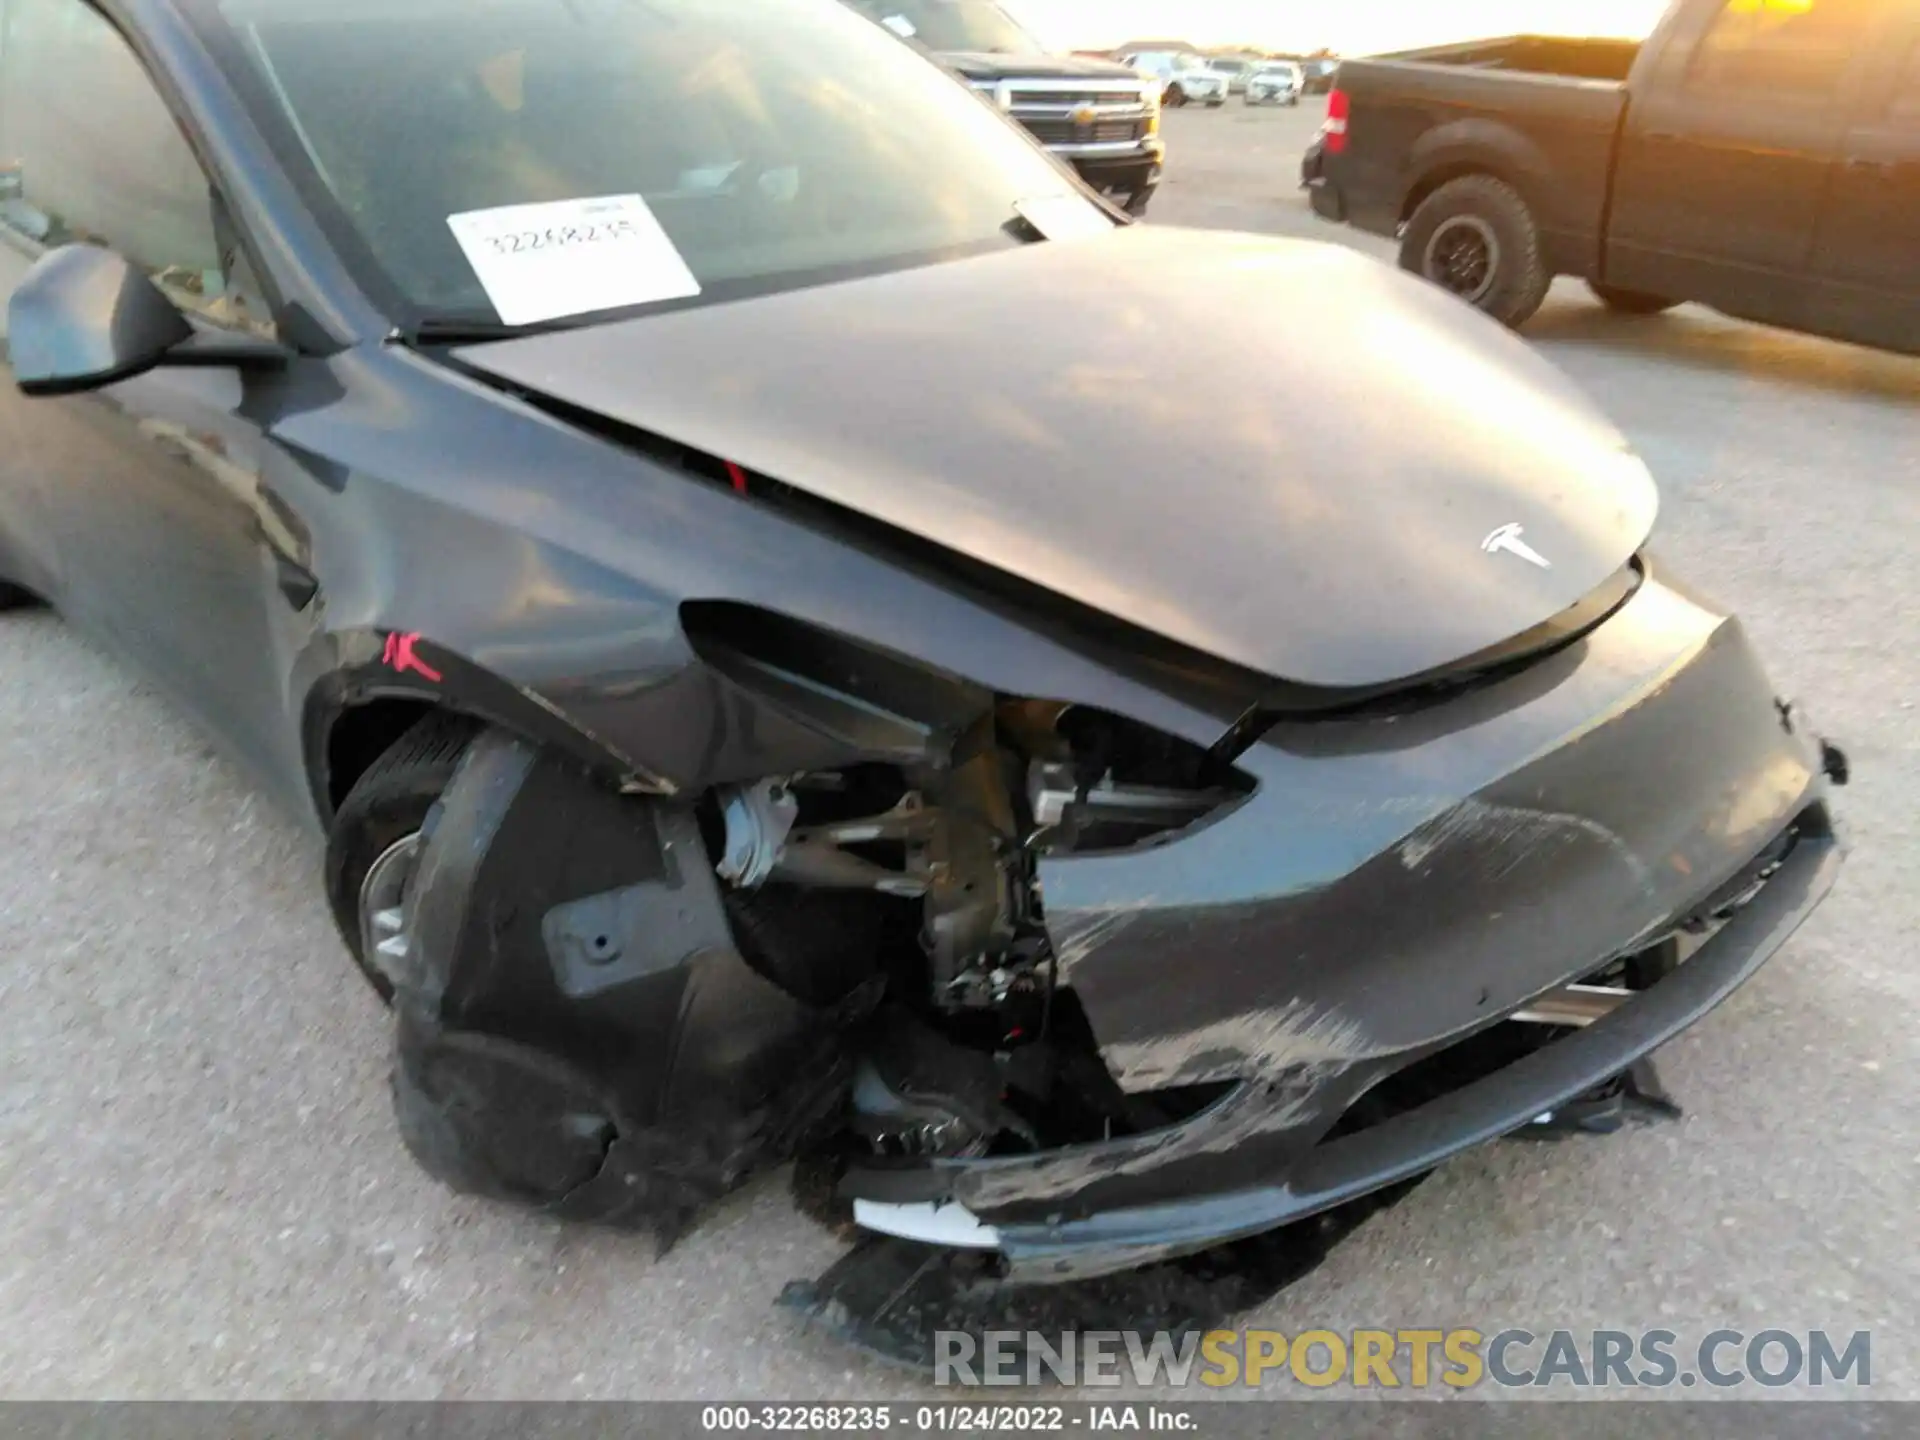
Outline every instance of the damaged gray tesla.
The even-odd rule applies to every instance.
[[[1221,1278],[1286,1270],[1262,1244],[1409,1182],[1461,1149],[1522,1129],[1607,1126],[1658,1095],[1644,1058],[1748,978],[1828,891],[1841,859],[1827,797],[1845,762],[1772,687],[1739,623],[1649,557],[1656,489],[1618,432],[1523,342],[1419,279],[1323,245],[1133,225],[912,47],[827,0],[0,0],[0,261],[13,383],[0,400],[0,594],[50,602],[152,673],[328,837],[324,885],[348,946],[393,1013],[395,1108],[413,1154],[456,1188],[672,1238],[724,1191],[795,1158],[806,1204],[867,1236],[835,1271],[788,1298],[878,1349],[917,1354],[927,1316],[1072,1302],[1166,1320],[1252,1293]]]

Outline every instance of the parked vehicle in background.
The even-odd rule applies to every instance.
[[[1191,52],[1169,51],[1144,51],[1123,56],[1121,62],[1141,75],[1158,79],[1162,86],[1162,101],[1166,106],[1177,107],[1192,103],[1203,103],[1214,109],[1224,105],[1228,97],[1229,83],[1227,76],[1212,68],[1206,57]]]
[[[1337,58],[1321,57],[1303,62],[1304,94],[1327,94],[1332,88],[1335,74],[1341,62]]]
[[[1245,93],[1247,81],[1255,66],[1255,62],[1244,58],[1215,56],[1207,58],[1210,68],[1227,78],[1229,95],[1237,95]]]
[[[1319,215],[1401,240],[1401,263],[1513,326],[1534,313],[1555,274],[1581,275],[1606,305],[1640,315],[1695,300],[1740,318],[1920,354],[1920,6],[1895,0],[1677,0],[1645,44],[1520,36],[1344,63],[1321,136],[1302,166]]]
[[[1028,130],[1047,149],[1073,167],[1086,182],[1136,216],[1145,213],[1163,172],[1164,146],[1159,133],[1160,87],[1144,83],[1134,67],[1113,61],[1053,54],[993,0],[847,0],[851,5],[908,42],[926,50]]]
[[[1248,78],[1245,91],[1245,103],[1250,106],[1272,104],[1297,107],[1304,87],[1304,77],[1300,66],[1292,62],[1267,62],[1252,73]]]

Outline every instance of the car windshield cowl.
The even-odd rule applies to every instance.
[[[708,303],[743,300],[791,289],[806,288],[952,260],[1017,245],[1043,243],[1055,237],[1047,227],[1059,223],[1055,197],[1043,205],[1013,207],[994,236],[962,251],[906,254],[883,261],[829,269],[786,273],[722,283],[696,296],[636,306],[618,306],[523,323],[509,323],[479,310],[416,312],[395,329],[395,338],[422,347],[483,343],[617,322]],[[1090,206],[1087,226],[1119,225],[1122,221]],[[1072,231],[1085,233],[1076,219]]]
[[[402,331],[528,326],[700,304],[975,253],[1024,239],[1007,225],[1025,201],[1106,213],[1017,129],[920,53],[849,7],[810,0],[458,0],[181,0],[314,210]]]

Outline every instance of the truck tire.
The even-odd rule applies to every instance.
[[[1620,288],[1590,280],[1587,287],[1609,309],[1632,315],[1652,315],[1674,308],[1681,301],[1644,292]]]
[[[1170,108],[1178,108],[1183,107],[1189,103],[1189,98],[1183,86],[1177,82],[1168,88],[1163,103]]]
[[[1404,229],[1399,256],[1401,267],[1441,286],[1509,327],[1518,327],[1533,315],[1543,301],[1552,277],[1543,259],[1539,228],[1525,200],[1511,185],[1489,174],[1463,176],[1442,185],[1419,205]]]

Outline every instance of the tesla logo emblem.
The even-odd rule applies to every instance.
[[[1550,562],[1523,541],[1523,526],[1517,523],[1509,523],[1494,530],[1482,542],[1482,550],[1488,554],[1508,553],[1541,568],[1551,568]]]
[[[426,664],[416,656],[414,648],[421,636],[416,632],[407,634],[393,633],[387,637],[381,661],[398,673],[415,672],[436,683],[442,680],[442,674]]]

